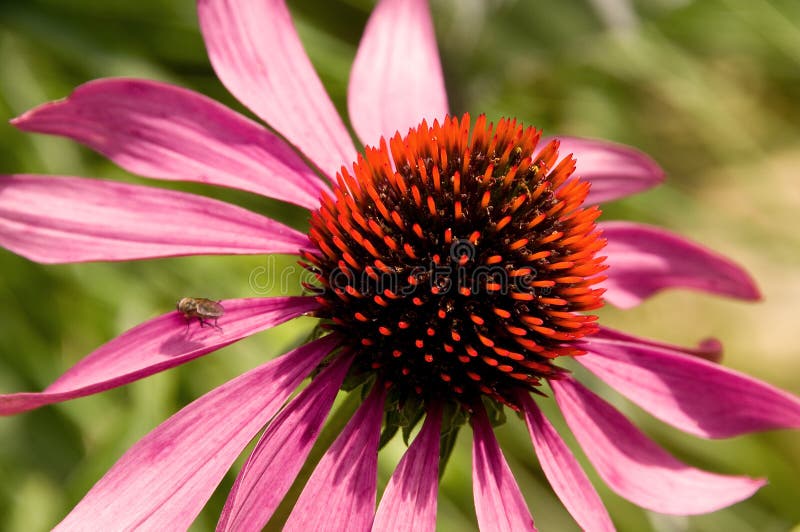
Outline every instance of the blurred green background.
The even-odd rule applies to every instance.
[[[686,344],[714,335],[726,344],[725,364],[800,394],[800,359],[797,346],[797,302],[800,298],[800,237],[796,220],[800,199],[800,3],[796,0],[431,0],[453,111],[515,117],[554,133],[601,137],[637,146],[654,156],[670,174],[665,187],[605,207],[605,218],[633,219],[667,226],[735,258],[754,274],[766,298],[762,304],[746,304],[680,291],[660,295],[633,311],[603,310],[603,320],[614,327]],[[64,97],[79,83],[105,76],[137,76],[167,81],[196,89],[246,113],[215,78],[205,54],[192,0],[0,0],[0,172],[33,172],[102,177],[187,190],[226,199],[302,228],[307,224],[304,212],[244,193],[134,178],[88,150],[65,140],[22,134],[5,121],[44,101]],[[292,258],[237,257],[183,258],[128,263],[40,266],[0,249],[0,392],[43,389],[75,361],[126,329],[173,308],[178,297],[192,295],[219,298],[259,296],[248,280],[259,266],[291,267]],[[302,320],[259,335],[187,365],[104,394],[0,420],[0,530],[35,531],[53,527],[128,447],[183,405],[229,379],[300,343],[313,324]],[[768,477],[771,483],[750,500],[715,514],[689,518],[667,517],[643,511],[614,495],[589,471],[620,530],[786,531],[800,524],[800,434],[784,431],[710,442],[677,433],[597,384],[597,388],[661,443],[685,461],[710,470]],[[299,31],[336,105],[343,111],[348,71],[373,0],[307,0],[290,2]],[[546,531],[577,528],[544,481],[522,423],[513,418],[497,432],[539,527]],[[440,530],[474,530],[470,475],[469,429],[464,431],[440,487]],[[212,530],[234,473],[230,474],[195,524],[195,530]],[[395,441],[381,455],[381,489],[404,449]],[[558,427],[564,423],[544,400]]]

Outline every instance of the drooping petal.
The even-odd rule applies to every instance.
[[[600,326],[598,331],[591,338],[599,339],[619,340],[629,342],[676,351],[702,358],[714,362],[719,362],[722,358],[723,347],[720,341],[715,338],[707,338],[699,342],[698,347],[687,347],[636,336],[614,329],[609,328],[604,326]]]
[[[191,403],[143,438],[122,457],[58,526],[55,530],[187,530],[236,458],[255,435],[272,417],[295,388],[334,347],[340,339],[332,335],[300,347],[288,354],[240,376]]]
[[[631,147],[606,141],[565,136],[557,136],[560,143],[559,152],[561,156],[572,153],[577,162],[575,175],[592,183],[586,204],[602,203],[622,198],[650,189],[662,183],[664,179],[664,170],[647,155]],[[543,144],[553,139],[543,139]]]
[[[686,515],[712,512],[748,498],[766,483],[762,480],[715,474],[693,468],[677,460],[643,434],[618,411],[570,377],[551,381],[557,402],[571,430],[597,471],[611,489],[621,496],[640,506],[660,513]]]
[[[227,203],[188,193],[94,179],[32,175],[0,176],[0,245],[31,260],[43,263],[61,263],[95,261],[114,261],[203,254],[251,254],[274,253],[298,254],[298,249],[309,245],[307,237],[301,233],[270,219]]]
[[[448,103],[433,24],[427,0],[381,0],[371,14],[363,35],[351,70],[348,91],[348,107],[353,126],[363,143],[376,146],[381,137],[389,138],[399,131],[402,135],[425,119],[431,124],[435,118],[441,122],[448,112]]]
[[[474,500],[479,528],[483,531],[512,532],[535,529],[534,523],[523,496],[495,438],[491,424],[485,412],[482,408],[477,408],[472,418],[473,434],[473,471],[472,475]]]
[[[201,328],[197,322],[187,324],[183,316],[176,312],[171,312],[139,325],[97,349],[79,362],[41,393],[20,393],[0,395],[0,415],[11,415],[54,403],[98,393],[174,367],[315,309],[318,305],[312,297],[279,297],[230,300],[220,302],[226,312],[219,322],[219,328],[209,327]]]
[[[760,298],[759,292],[750,276],[739,266],[728,259],[684,238],[659,228],[627,222],[603,222],[597,225],[601,227],[608,242],[602,253],[608,257],[606,263],[610,266],[607,271],[608,279],[602,286],[607,289],[604,297],[614,305],[623,308],[634,307],[653,294],[667,288],[686,288],[748,300],[756,300]]]
[[[313,209],[318,208],[320,192],[328,188],[290,146],[260,125],[198,93],[164,83],[131,79],[100,79],[80,86],[66,99],[42,105],[13,120],[12,124],[22,130],[63,136],[76,140],[103,154],[130,172],[144,176],[162,179],[195,181],[245,190]]]
[[[781,428],[800,428],[800,399],[759,380],[710,362],[658,347],[616,340],[606,340],[591,338],[585,344],[589,354],[575,358],[589,370],[630,400],[661,420],[691,434],[709,438],[725,438],[756,431]]]
[[[439,453],[442,413],[440,408],[434,407],[429,412],[421,430],[404,455],[391,478],[380,502],[372,528],[373,532],[389,531],[398,532],[433,531],[436,527],[436,521]]]
[[[293,509],[283,529],[287,532],[317,530],[344,530],[359,532],[369,530],[375,510],[378,447],[385,394],[384,388],[379,382],[318,464]]]
[[[198,12],[201,28],[211,62],[219,78],[232,94],[297,147],[329,176],[335,175],[342,165],[348,165],[356,160],[356,151],[349,134],[325,90],[300,42],[284,0],[238,1],[234,0],[198,0]]]
[[[582,529],[593,531],[611,531],[616,530],[600,498],[580,465],[564,442],[527,392],[518,393],[533,445],[543,471],[558,497]]]
[[[218,531],[260,530],[265,526],[296,478],[320,432],[350,365],[351,357],[341,356],[322,372],[272,421],[240,472],[231,490],[217,526]]]

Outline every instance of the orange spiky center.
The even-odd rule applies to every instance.
[[[503,118],[494,126],[481,115],[471,129],[470,115],[418,126],[403,137],[397,134],[378,148],[368,147],[350,171],[343,167],[332,196],[324,195],[320,209],[312,213],[310,237],[317,250],[304,253],[305,265],[320,282],[314,288],[321,307],[317,315],[338,331],[356,354],[352,375],[377,375],[402,397],[419,396],[425,401],[448,399],[467,405],[483,396],[514,406],[514,395],[520,388],[535,390],[543,378],[558,378],[564,371],[554,363],[560,357],[581,355],[580,339],[597,331],[596,316],[584,313],[602,307],[602,290],[594,286],[603,280],[604,258],[595,256],[605,243],[595,223],[601,211],[596,207],[582,208],[590,184],[573,177],[576,162],[570,155],[558,161],[558,141],[552,141],[537,151],[540,131]]]

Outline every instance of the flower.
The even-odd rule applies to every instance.
[[[267,427],[231,489],[219,529],[258,529],[267,521],[303,465],[340,388],[362,384],[369,394],[316,468],[287,522],[287,529],[433,529],[441,438],[467,420],[473,429],[473,481],[478,522],[482,529],[532,529],[533,520],[492,432],[503,404],[523,415],[545,475],[578,524],[589,530],[612,529],[611,520],[580,466],[531,396],[549,385],[573,434],[602,478],[620,495],[652,511],[680,514],[706,513],[749,497],[764,481],[699,471],[674,459],[562,368],[559,359],[572,358],[654,416],[686,432],[711,439],[771,428],[800,426],[800,400],[715,363],[717,344],[688,349],[638,338],[601,326],[589,312],[605,301],[629,308],[660,289],[684,287],[746,299],[759,297],[748,275],[728,260],[660,229],[624,222],[597,222],[597,204],[658,185],[662,172],[649,158],[629,148],[579,139],[540,141],[538,132],[507,119],[492,127],[482,118],[450,118],[427,4],[422,0],[382,0],[370,18],[351,75],[348,95],[352,126],[368,147],[360,157],[303,51],[283,1],[199,1],[200,22],[215,71],[230,91],[291,143],[199,94],[164,84],[138,80],[99,80],[78,88],[68,99],[36,108],[13,122],[20,129],[70,137],[108,156],[125,169],[147,177],[192,180],[246,190],[311,209],[313,226],[308,236],[243,209],[196,195],[95,180],[24,175],[4,176],[0,182],[0,245],[31,259],[49,263],[136,259],[193,254],[297,253],[318,279],[309,296],[223,301],[222,330],[189,325],[175,311],[138,326],[90,354],[43,392],[0,395],[0,413],[7,415],[109,389],[177,365],[295,317],[313,313],[323,322],[320,337],[227,383],[185,407],[131,448],[62,522],[58,528],[188,528],[246,443]],[[424,416],[422,426],[391,479],[376,512],[376,462],[381,436]],[[313,380],[290,402],[288,397],[312,373]]]

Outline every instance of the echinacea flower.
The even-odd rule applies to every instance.
[[[182,409],[131,448],[57,527],[61,529],[185,529],[191,524],[238,455],[266,427],[230,493],[218,526],[219,530],[258,530],[267,522],[301,469],[341,387],[363,386],[365,400],[316,467],[286,523],[286,530],[432,530],[435,523],[440,457],[460,424],[472,426],[474,502],[481,530],[530,530],[534,522],[492,431],[500,409],[506,406],[522,414],[546,477],[577,523],[586,530],[611,530],[613,524],[585,473],[537,404],[549,387],[573,434],[602,479],[618,494],[645,508],[664,513],[693,514],[713,511],[751,496],[764,481],[699,471],[672,457],[563,368],[560,361],[571,358],[657,418],[690,434],[717,439],[758,430],[800,426],[799,399],[717,364],[718,344],[689,349],[639,338],[601,326],[591,313],[606,301],[627,309],[663,288],[681,287],[752,300],[759,295],[748,275],[729,260],[661,229],[627,222],[598,222],[598,204],[658,185],[662,172],[650,159],[630,148],[582,139],[540,140],[540,133],[515,121],[450,116],[426,0],[381,0],[370,18],[351,73],[348,98],[351,124],[367,148],[359,155],[303,50],[283,0],[199,0],[200,22],[213,66],[227,89],[287,140],[197,93],[160,83],[126,79],[97,80],[80,87],[67,99],[41,106],[12,121],[20,129],[69,137],[97,150],[131,172],[151,178],[197,181],[246,190],[310,209],[312,227],[307,235],[241,208],[192,194],[83,178],[12,175],[0,178],[0,245],[44,263],[129,260],[195,254],[295,253],[316,277],[306,296],[226,300],[220,329],[191,326],[175,311],[141,324],[91,353],[43,392],[0,395],[0,413],[8,415],[106,390],[175,366],[303,314],[320,318],[318,338],[221,386]],[[410,420],[421,425],[376,507],[377,456],[380,442]],[[311,382],[289,402],[290,395],[311,375]]]

